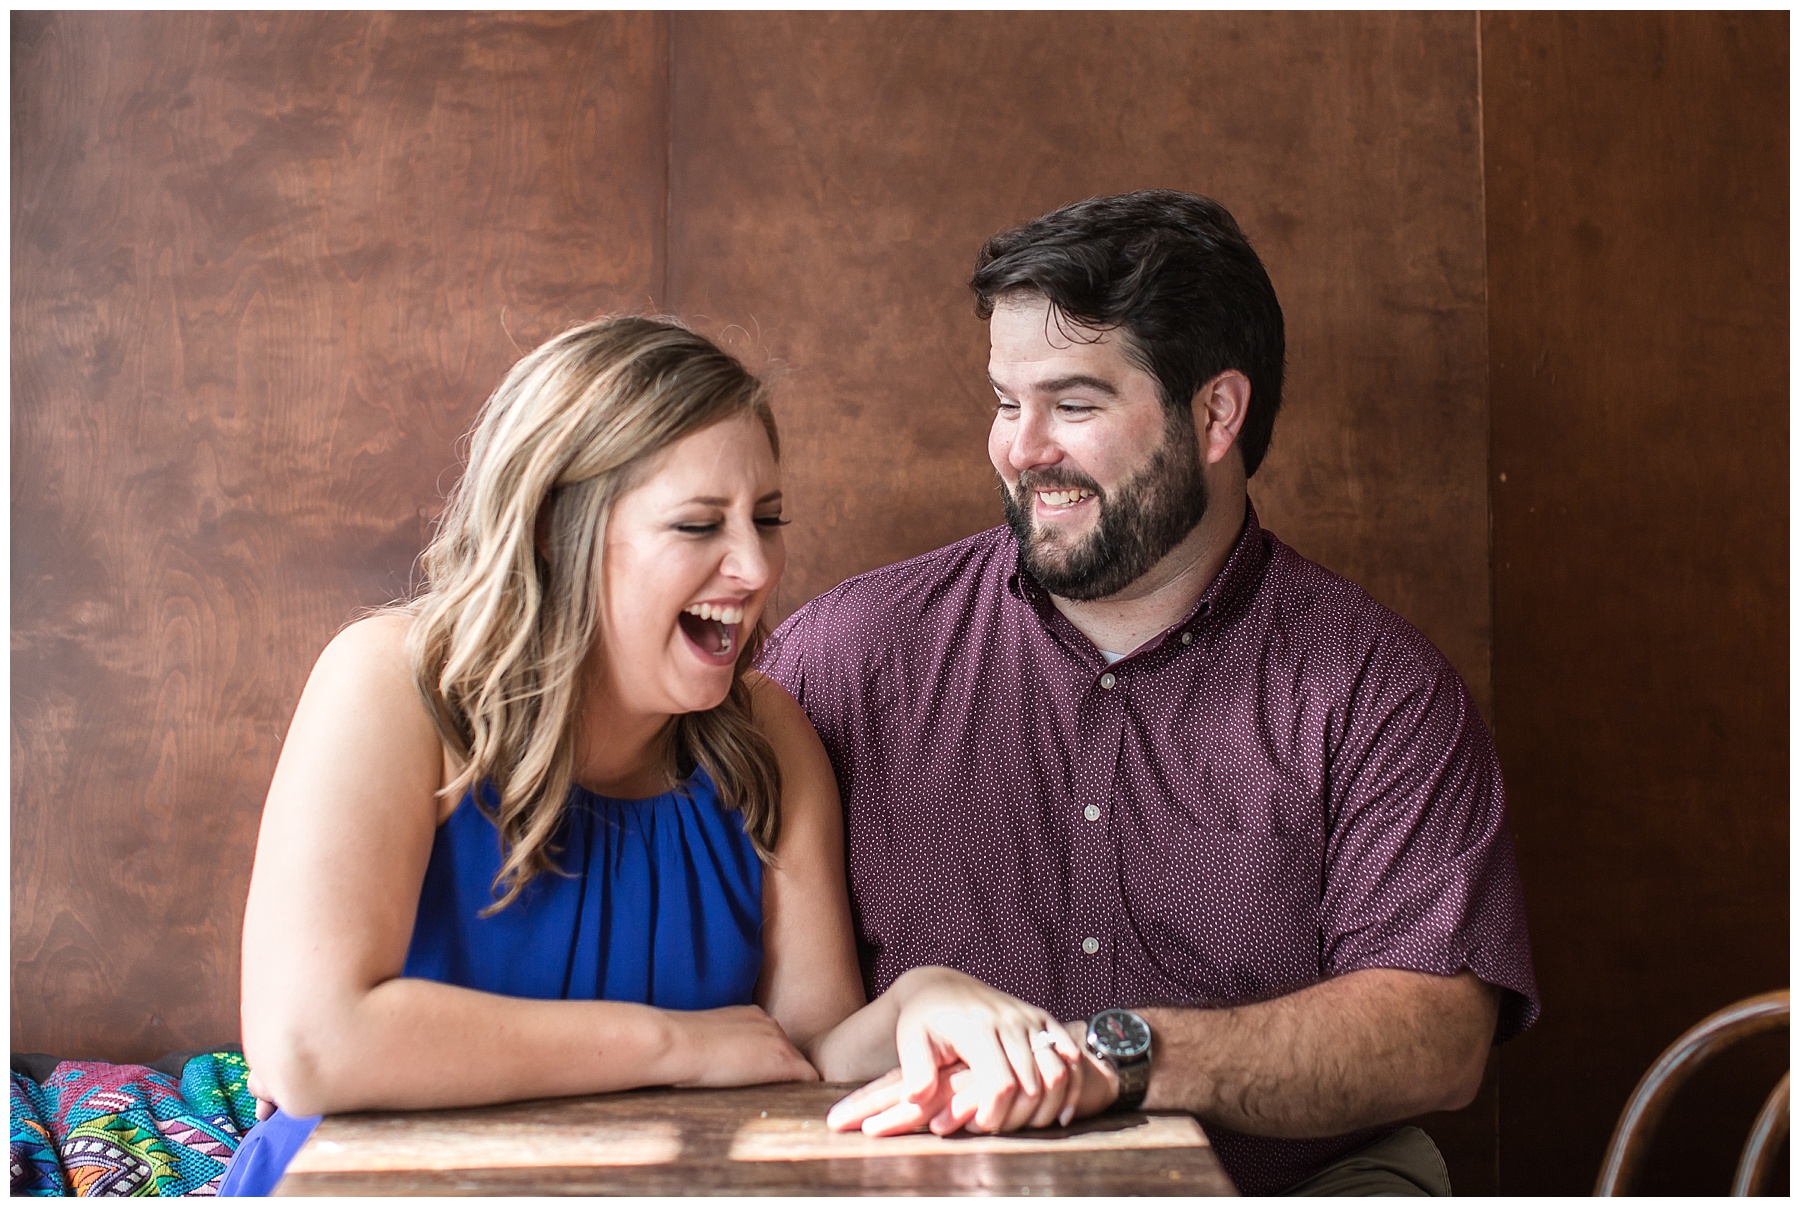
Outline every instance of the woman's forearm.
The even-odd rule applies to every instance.
[[[258,1027],[246,1011],[246,1057],[276,1101],[291,1113],[313,1114],[365,1109],[414,1109],[476,1105],[535,1097],[561,1096],[681,1082],[693,1077],[693,1044],[677,1014],[636,1003],[521,1000],[417,979],[397,978],[383,982],[349,1003],[291,1011]]]
[[[807,1054],[825,1081],[866,1081],[899,1066],[896,1042],[896,1030],[901,1010],[913,995],[946,978],[961,978],[963,974],[937,966],[918,966],[900,975],[885,992],[807,1046]]]
[[[948,981],[968,980],[963,974],[940,966],[920,966],[903,973],[883,994],[807,1045],[807,1054],[825,1081],[866,1081],[897,1067],[900,1061],[896,1045],[896,1031],[902,1009],[915,994]]]
[[[817,1078],[817,1074],[772,1018],[755,1005],[680,1012],[629,1002],[514,999],[424,980],[399,978],[385,981],[340,1007],[314,1000],[310,1009],[264,1012],[260,1027],[246,1010],[245,1052],[261,1083],[291,1114],[335,1113],[363,1109],[426,1109],[604,1092],[654,1085],[730,1086]]]
[[[805,1046],[806,1053],[823,1080],[835,1082],[864,1081],[877,1076],[898,1065],[895,1043],[895,1031],[900,1006],[895,997],[896,986]]]

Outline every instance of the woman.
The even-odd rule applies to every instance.
[[[242,1031],[258,1094],[283,1108],[249,1134],[222,1192],[267,1194],[322,1112],[462,1106],[641,1087],[872,1077],[895,1066],[895,1023],[907,1009],[973,1018],[1017,1052],[1024,1098],[973,1089],[933,1126],[1041,1124],[1073,1109],[1079,1049],[1054,1018],[947,970],[917,970],[865,1008],[850,926],[835,780],[818,739],[793,699],[753,671],[764,606],[784,567],[777,434],[760,382],[708,341],[670,322],[622,317],[577,326],[522,359],[485,406],[471,440],[469,465],[423,562],[428,586],[414,601],[349,625],[321,654],[295,713],[265,807],[244,925]]]

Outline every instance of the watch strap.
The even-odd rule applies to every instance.
[[[1132,1111],[1140,1107],[1146,1095],[1150,1078],[1150,1062],[1147,1055],[1129,1063],[1121,1063],[1105,1057],[1119,1079],[1119,1092],[1112,1109],[1122,1111]]]

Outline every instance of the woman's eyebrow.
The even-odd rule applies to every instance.
[[[732,500],[728,498],[719,496],[694,496],[682,501],[678,506],[693,505],[713,506],[722,508],[729,506]],[[783,500],[783,496],[781,491],[773,491],[755,500],[757,505]]]

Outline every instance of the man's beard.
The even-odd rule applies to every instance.
[[[1109,494],[1083,474],[1061,467],[1022,472],[1013,491],[999,483],[1006,519],[1020,546],[1022,564],[1037,582],[1057,597],[1087,602],[1115,595],[1146,574],[1192,531],[1206,512],[1207,498],[1196,438],[1190,419],[1173,409],[1168,413],[1163,440],[1144,469]],[[1067,551],[1054,550],[1033,519],[1034,493],[1039,490],[1083,488],[1095,494],[1099,521]]]

